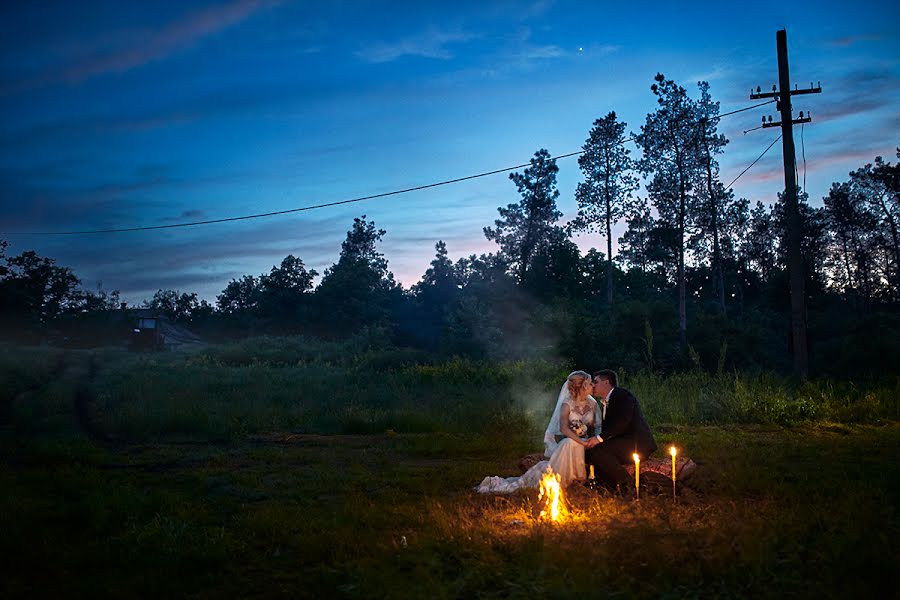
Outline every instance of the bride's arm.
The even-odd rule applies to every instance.
[[[560,430],[563,435],[571,439],[578,444],[582,446],[586,445],[584,441],[578,437],[575,433],[569,426],[570,408],[567,403],[563,403],[560,412]]]

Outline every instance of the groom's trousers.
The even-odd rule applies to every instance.
[[[586,449],[585,454],[585,461],[595,466],[595,475],[600,483],[610,488],[620,487],[624,489],[633,484],[633,479],[623,467],[622,465],[630,463],[633,459],[632,455],[635,451],[635,441],[632,436],[622,436],[603,442],[592,448]]]

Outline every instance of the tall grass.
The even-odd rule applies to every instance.
[[[534,441],[552,411],[560,386],[571,365],[542,362],[495,362],[454,359],[432,362],[418,352],[381,346],[365,337],[343,342],[324,342],[305,339],[263,337],[187,353],[136,355],[114,350],[63,353],[46,349],[0,349],[0,364],[6,420],[21,428],[37,430],[72,428],[71,407],[75,386],[87,385],[92,399],[89,409],[98,428],[113,437],[135,440],[170,438],[224,439],[270,431],[322,433],[444,432],[498,433]],[[706,373],[696,371],[663,376],[651,373],[623,374],[620,383],[635,392],[651,425],[771,423],[785,425],[808,421],[858,423],[900,419],[900,378],[874,385],[847,381],[815,381],[798,387],[776,374]]]

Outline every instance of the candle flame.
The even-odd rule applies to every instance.
[[[670,447],[670,452],[671,456],[675,457],[677,452],[675,447],[673,446]]]
[[[638,454],[636,453],[633,454],[633,459],[635,463],[638,463],[640,460],[640,458]]]
[[[549,465],[540,482],[539,501],[543,501],[543,508],[540,514],[540,518],[548,518],[554,522],[559,521],[561,509],[562,491],[560,481],[560,475],[553,472]]]

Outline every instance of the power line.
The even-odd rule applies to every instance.
[[[382,193],[314,205],[283,210],[233,217],[160,225],[125,228],[116,228],[91,230],[59,231],[6,232],[2,235],[36,235],[59,236],[84,235],[132,232],[171,229],[246,220],[282,215],[359,202],[433,188],[497,174],[531,166],[531,162],[443,181]],[[775,100],[765,102],[746,107],[716,116],[716,120],[770,103]],[[583,154],[583,150],[552,157],[552,161]],[[621,144],[636,141],[636,136],[621,140]]]
[[[775,99],[771,100],[746,107],[726,113],[717,116],[718,119],[727,116],[742,112],[756,108],[775,102]]]
[[[327,203],[277,211],[242,216],[163,225],[95,230],[52,232],[47,231],[39,232],[13,232],[4,235],[81,235],[144,231],[177,228],[253,219],[299,212],[352,203],[422,190],[442,186],[531,166],[530,162],[519,165],[429,184],[382,193]],[[578,151],[550,158],[554,161],[580,154],[584,151]]]
[[[733,180],[725,187],[726,190],[732,187],[735,182],[761,159],[769,150],[773,146],[780,140],[782,136],[780,134],[764,151]]]

